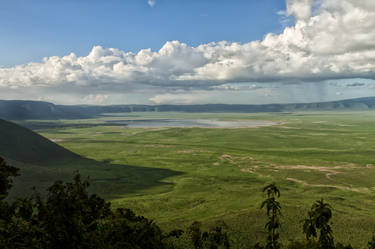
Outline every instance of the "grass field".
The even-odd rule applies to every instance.
[[[65,180],[74,168],[79,168],[82,173],[91,177],[92,189],[112,202],[115,207],[127,207],[133,209],[139,214],[155,219],[157,223],[166,228],[185,227],[196,219],[208,225],[222,218],[230,227],[235,248],[246,248],[244,244],[252,244],[257,240],[265,240],[264,228],[265,220],[264,210],[260,210],[260,204],[264,197],[261,191],[266,184],[274,182],[280,187],[283,216],[281,239],[285,242],[291,239],[303,239],[301,221],[314,201],[323,198],[334,207],[333,229],[336,240],[365,248],[375,229],[375,112],[332,112],[236,114],[136,113],[105,116],[91,120],[29,121],[29,125],[44,128],[36,131],[72,151],[95,161],[76,162],[72,165],[60,164],[22,167],[27,174],[22,180],[29,186],[38,185],[36,178],[46,178],[46,182],[58,173]],[[238,120],[264,120],[281,122],[281,124],[267,127],[222,129],[214,128],[158,128],[148,129],[106,125],[105,120],[124,119],[155,119],[159,118]]]

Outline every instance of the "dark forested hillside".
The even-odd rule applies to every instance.
[[[65,119],[88,118],[96,116],[105,113],[143,112],[221,112],[244,113],[269,112],[313,111],[336,110],[362,110],[375,109],[375,97],[352,99],[328,102],[308,103],[275,104],[255,105],[227,104],[182,105],[119,105],[99,106],[77,105],[56,105],[51,103],[39,101],[4,100],[0,100],[0,118],[12,120],[39,119]]]
[[[47,162],[51,160],[63,160],[67,159],[78,158],[79,156],[73,153],[30,130],[13,123],[0,119],[0,154],[4,157],[25,163],[40,163]]]

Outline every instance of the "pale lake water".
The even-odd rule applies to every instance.
[[[253,127],[276,125],[280,122],[264,121],[259,120],[233,121],[223,121],[208,119],[146,119],[142,120],[109,120],[106,122],[118,125],[122,125],[126,126],[130,128],[152,128],[175,127],[190,127],[213,128],[230,128]]]

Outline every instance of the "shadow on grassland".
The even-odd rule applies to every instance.
[[[30,195],[34,186],[42,193],[56,180],[71,181],[74,171],[80,171],[83,177],[90,177],[92,186],[89,190],[107,199],[119,197],[131,193],[138,192],[145,189],[156,187],[160,191],[168,191],[168,184],[163,181],[164,179],[181,174],[175,171],[164,169],[113,164],[85,158],[49,140],[35,132],[11,122],[0,119],[0,156],[6,159],[8,163],[19,168],[21,176],[15,178],[14,184],[14,188],[11,189],[10,198],[14,198],[20,196],[24,196]]]
[[[51,161],[47,163],[39,164],[28,164],[10,160],[9,163],[20,168],[20,176],[14,179],[14,186],[11,191],[9,198],[12,199],[23,196],[24,197],[30,195],[33,191],[33,186],[44,195],[48,187],[57,180],[72,181],[73,173],[78,170],[83,177],[89,177],[91,183],[89,190],[91,193],[95,193],[106,199],[112,199],[125,196],[124,195],[141,193],[150,189],[157,189],[156,192],[167,192],[173,187],[173,183],[164,182],[164,179],[182,174],[183,173],[167,169],[138,166],[133,166],[100,162],[94,160],[82,158],[72,159],[64,161]]]

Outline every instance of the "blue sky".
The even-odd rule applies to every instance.
[[[127,51],[137,51],[144,48],[160,49],[166,41],[177,40],[193,46],[214,41],[228,41],[245,42],[262,39],[267,32],[282,32],[282,26],[279,20],[278,11],[285,9],[285,1],[279,0],[264,0],[260,1],[238,0],[233,1],[225,0],[157,0],[152,8],[146,0],[35,0],[2,0],[0,7],[0,21],[1,25],[0,34],[0,65],[7,66],[26,63],[32,61],[39,61],[44,57],[48,57],[53,55],[62,56],[73,52],[80,56],[87,55],[94,45],[100,45],[107,48],[112,47]]]
[[[43,100],[61,104],[189,104],[220,103],[257,104],[326,101],[375,95],[375,1],[367,0],[198,0],[1,0],[0,5],[0,99],[20,99]]]

